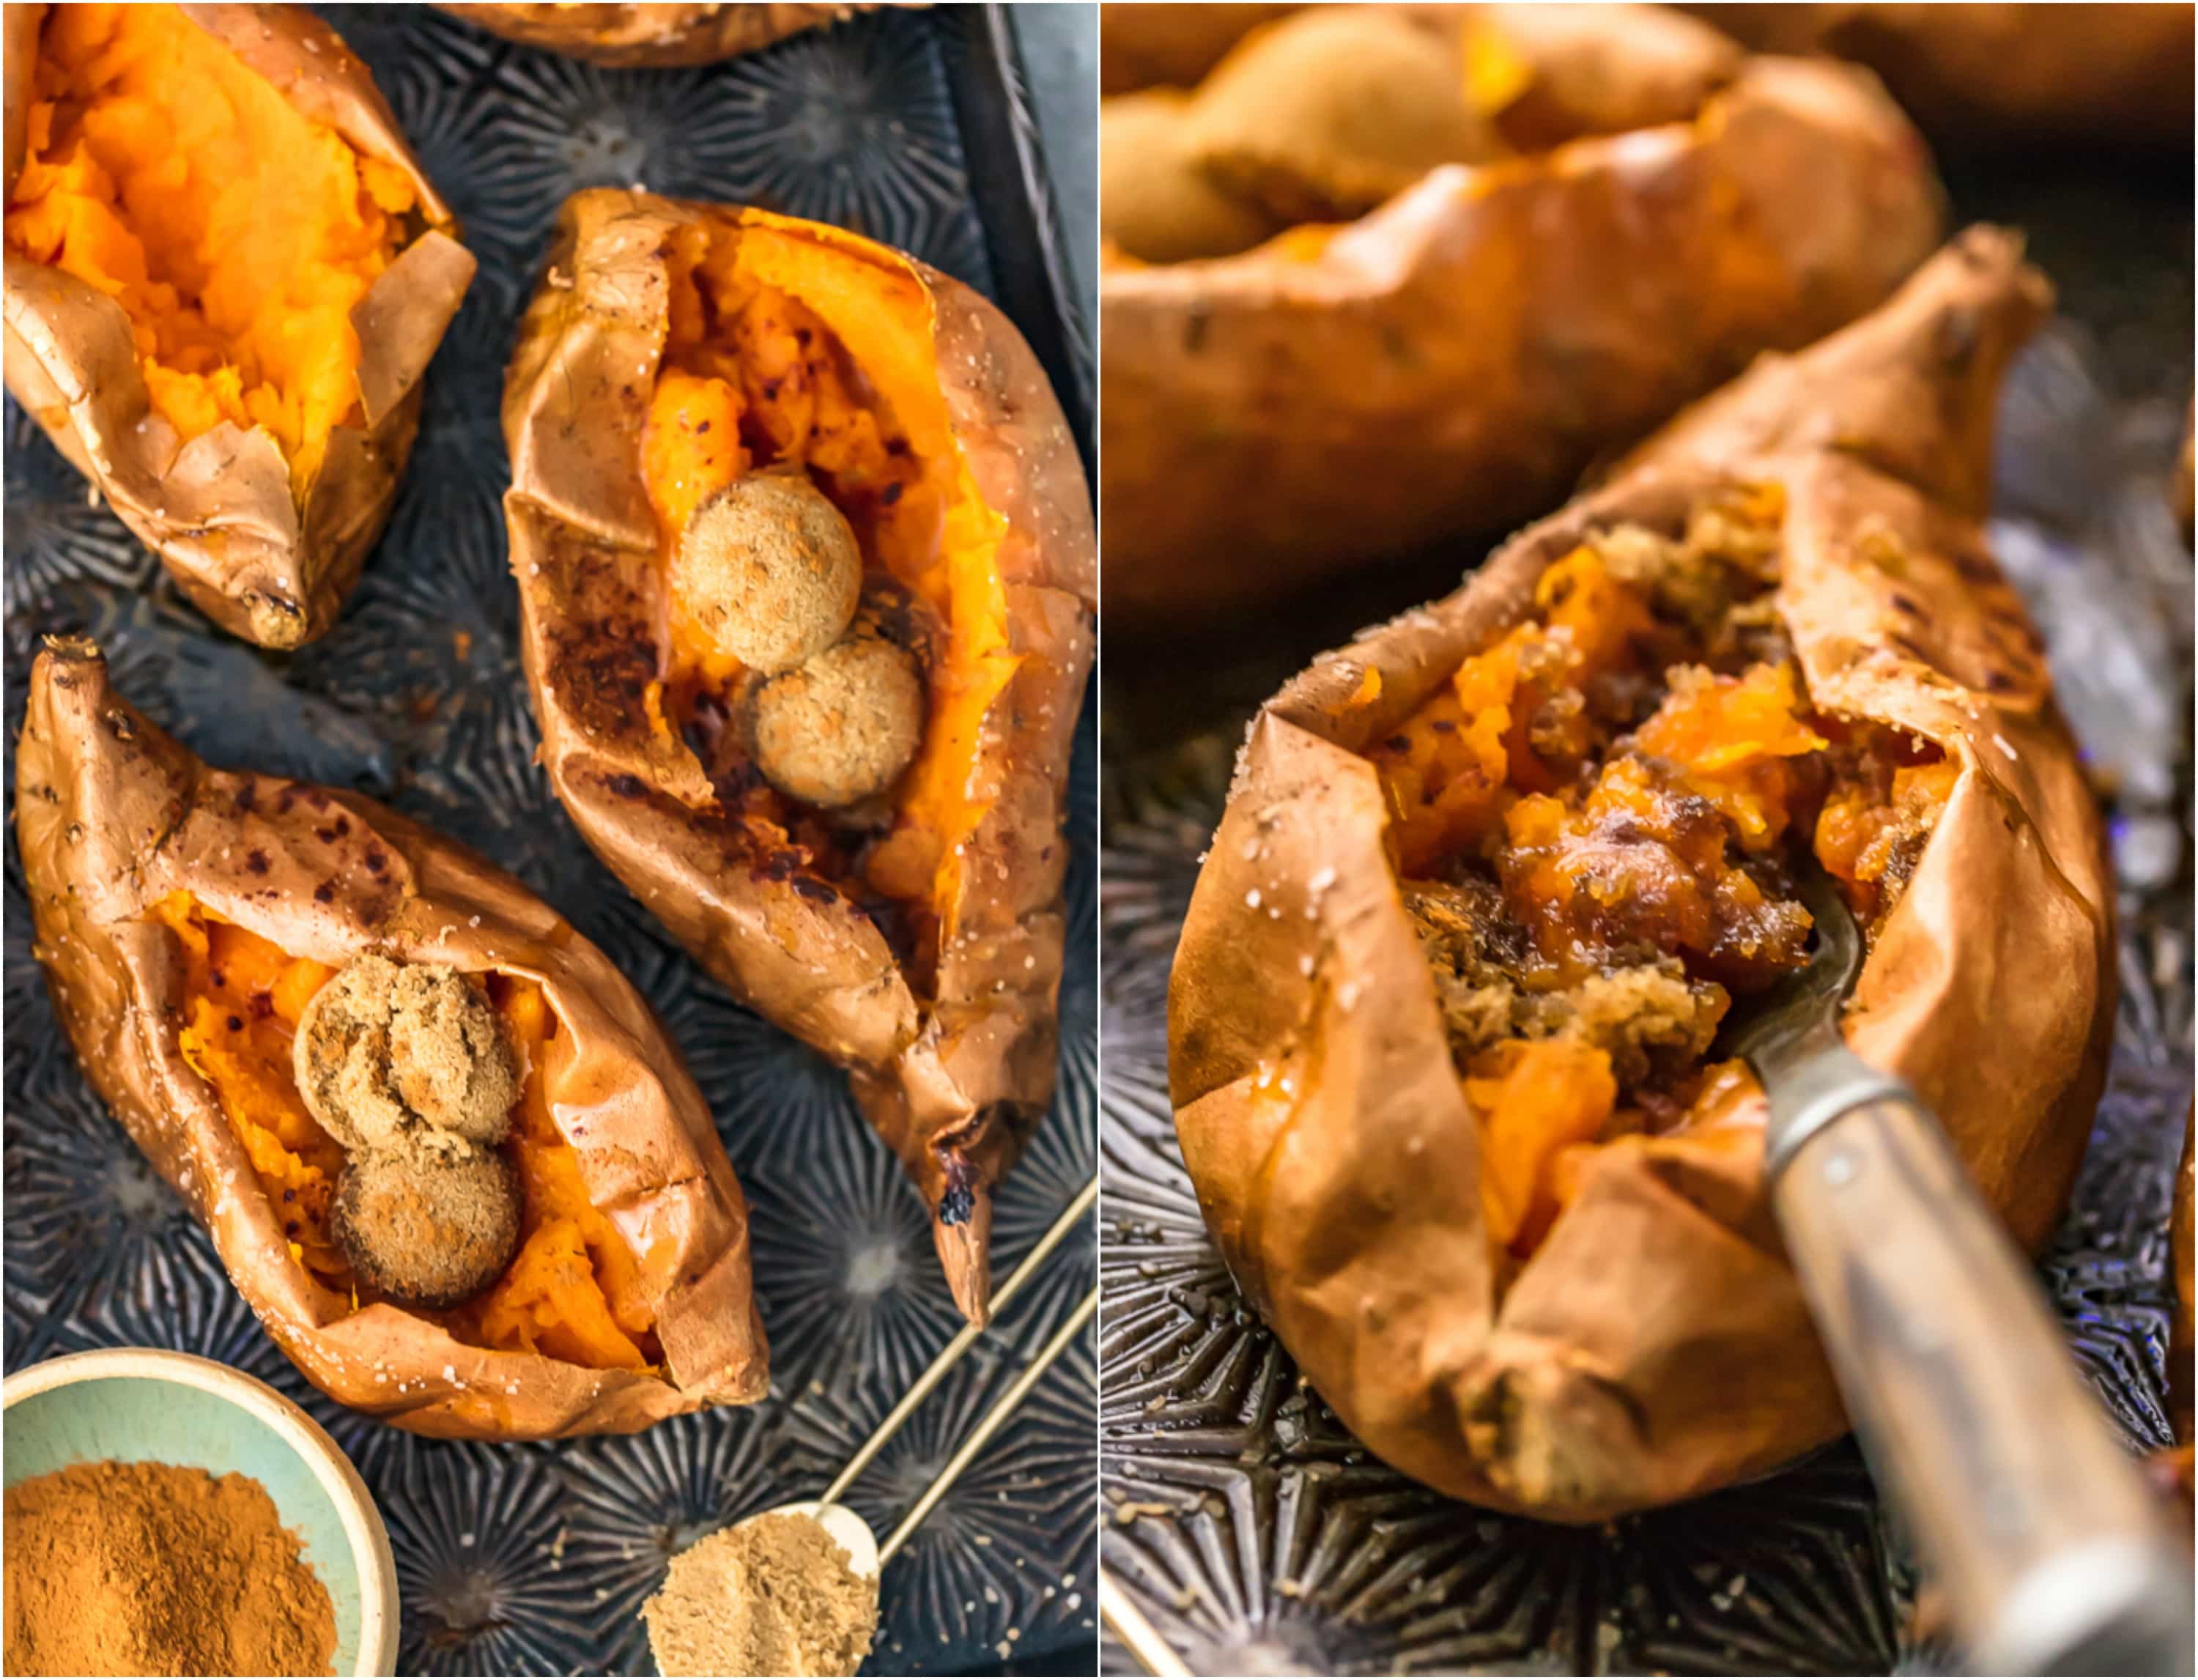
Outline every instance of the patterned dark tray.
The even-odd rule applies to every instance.
[[[1932,1671],[1947,1658],[1910,1636],[1914,1572],[1851,1442],[1749,1486],[1592,1530],[1561,1529],[1449,1502],[1381,1464],[1349,1436],[1236,1291],[1203,1228],[1173,1135],[1166,1079],[1165,985],[1179,926],[1249,711],[1312,654],[1363,625],[1446,590],[1483,546],[1464,544],[1381,578],[1349,584],[1198,645],[1108,643],[1102,802],[1102,1015],[1108,1067],[1102,1107],[1102,1558],[1198,1673],[1851,1673]],[[2190,561],[2160,492],[2191,392],[2191,202],[2188,175],[2151,186],[2065,178],[1955,183],[1957,206],[2031,230],[2035,256],[2061,284],[2063,314],[2024,358],[2004,404],[1996,545],[2047,631],[2060,691],[2096,771],[2117,789],[2114,828],[2124,893],[2123,999],[2113,1076],[2070,1213],[2042,1268],[2079,1358],[2132,1448],[2166,1444],[2166,1211],[2191,1087]],[[1105,1672],[1140,1671],[1111,1636],[1102,1647]]]
[[[673,1549],[728,1519],[817,1491],[957,1326],[920,1202],[824,1061],[741,1009],[701,974],[583,846],[536,770],[498,499],[509,477],[497,417],[503,363],[556,206],[578,187],[638,181],[670,194],[757,203],[845,224],[906,248],[995,297],[1032,341],[1089,448],[1089,311],[1067,287],[1040,156],[1006,21],[990,6],[880,15],[709,70],[609,72],[507,44],[427,7],[323,8],[373,71],[481,261],[480,276],[429,376],[422,432],[392,525],[337,630],[288,660],[215,636],[11,402],[6,432],[7,738],[11,758],[26,656],[40,631],[89,631],[108,648],[120,690],[210,759],[361,788],[476,846],[525,880],[614,956],[663,1017],[709,1099],[753,1207],[756,1286],[774,1352],[772,1396],[762,1405],[675,1420],[640,1436],[519,1448],[427,1442],[334,1405],[299,1378],[244,1307],[204,1236],[90,1093],[64,1043],[30,950],[30,921],[10,830],[5,898],[5,1288],[0,1348],[8,1369],[86,1346],[152,1344],[211,1355],[257,1375],[306,1405],[354,1457],[388,1520],[402,1589],[404,1671],[495,1674],[654,1671],[636,1612]],[[885,1619],[869,1672],[957,1672],[1005,1660],[1088,1664],[1094,1619],[1090,1495],[1096,1352],[1073,1346],[884,1575]],[[999,1195],[995,1264],[1010,1269],[1095,1170],[1095,724],[1088,711],[1078,745],[1060,1091],[1052,1113]],[[1067,1241],[848,1496],[881,1534],[1089,1284],[1094,1247],[1082,1235]]]

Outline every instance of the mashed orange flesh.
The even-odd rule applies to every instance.
[[[187,441],[226,421],[271,434],[301,491],[317,474],[332,428],[358,421],[360,347],[350,312],[405,244],[404,218],[416,207],[413,183],[392,164],[357,153],[334,130],[311,119],[174,5],[73,4],[49,8],[41,29],[25,164],[5,213],[9,252],[62,270],[117,299],[129,317],[152,403]]]
[[[643,443],[643,477],[670,553],[695,506],[751,469],[799,463],[850,520],[869,571],[888,574],[922,600],[944,627],[944,652],[927,674],[931,710],[922,747],[895,791],[896,828],[874,853],[868,887],[886,897],[911,900],[944,917],[957,898],[963,845],[984,816],[988,794],[973,784],[983,719],[1017,671],[997,560],[1006,521],[984,501],[954,437],[932,347],[931,299],[913,276],[881,266],[853,247],[728,217],[681,228],[671,237],[669,328]],[[740,671],[697,633],[675,600],[660,712],[668,730],[680,726],[698,695],[723,695]]]
[[[337,970],[307,958],[297,958],[177,892],[155,906],[154,915],[179,938],[186,960],[184,1020],[179,1040],[187,1063],[209,1084],[247,1153],[263,1191],[282,1220],[294,1256],[329,1288],[357,1293],[349,1268],[329,1229],[329,1215],[346,1154],[316,1122],[298,1092],[292,1072],[292,1038],[306,1004]],[[491,997],[527,1072],[508,1148],[525,1187],[521,1247],[503,1277],[473,1301],[442,1317],[460,1339],[491,1349],[537,1352],[599,1369],[646,1369],[652,1362],[654,1320],[634,1256],[609,1220],[588,1199],[577,1154],[555,1128],[539,1073],[553,1054],[559,1026],[538,985],[497,974],[491,979]]]
[[[1867,927],[1887,910],[1953,788],[1959,770],[1933,746],[1811,712],[1790,656],[1707,669],[1639,579],[1619,577],[1591,543],[1565,555],[1543,574],[1532,616],[1470,658],[1397,730],[1369,749],[1388,806],[1387,845],[1399,877],[1492,876],[1519,949],[1512,980],[1524,991],[1558,991],[1637,962],[1677,959],[1688,981],[1754,991],[1806,960],[1810,919],[1765,870],[1805,836]],[[1521,1259],[1532,1253],[1571,1195],[1598,1142],[1649,1124],[1601,1048],[1560,1036],[1502,1042],[1460,1071],[1480,1130],[1482,1206],[1492,1241]],[[1661,687],[1653,711],[1627,729],[1597,726],[1590,698],[1601,685],[1648,679]],[[1730,1090],[1730,1068],[1696,1068],[1663,1096],[1665,1111],[1701,1112]],[[1775,529],[1782,509],[1774,497],[1729,510],[1748,524]],[[1769,585],[1760,578],[1735,588],[1742,602]]]

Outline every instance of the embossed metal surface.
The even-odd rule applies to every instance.
[[[1914,1572],[1854,1445],[1843,1442],[1776,1476],[1692,1503],[1582,1532],[1497,1515],[1440,1497],[1369,1457],[1300,1378],[1288,1354],[1239,1299],[1205,1230],[1176,1145],[1166,1087],[1165,986],[1178,932],[1249,712],[1291,671],[1362,625],[1446,589],[1486,545],[1464,545],[1386,579],[1364,580],[1197,645],[1108,646],[1102,805],[1102,1015],[1108,1073],[1102,1106],[1102,1558],[1196,1672],[1773,1673],[1935,1671],[1947,1658],[1910,1636]],[[2033,253],[2060,283],[2063,314],[2023,358],[2003,404],[1995,545],[2046,631],[2060,693],[2096,770],[2116,788],[2114,831],[2124,897],[2123,1003],[2112,1079],[2070,1212],[2041,1267],[2077,1355],[2132,1447],[2166,1444],[2166,1210],[2192,1081],[2189,692],[2192,565],[2161,494],[2191,392],[2191,203],[2187,177],[2154,188],[2068,178],[1955,183],[1957,206],[2032,229]],[[1109,1638],[1105,1671],[1140,1671]]]
[[[1007,35],[981,7],[879,15],[707,70],[608,72],[510,45],[424,6],[323,9],[371,67],[481,261],[480,277],[429,375],[422,435],[391,526],[335,631],[286,660],[216,636],[11,403],[7,412],[5,562],[9,753],[20,720],[23,663],[40,631],[88,631],[108,649],[119,689],[209,759],[358,787],[472,844],[522,878],[611,953],[661,1014],[709,1100],[752,1205],[757,1288],[775,1356],[768,1403],[672,1421],[637,1437],[518,1447],[429,1442],[339,1408],[309,1386],[259,1329],[199,1229],[89,1092],[60,1033],[30,948],[30,918],[11,839],[5,884],[5,1285],[0,1346],[9,1369],[80,1347],[137,1343],[203,1352],[251,1371],[306,1405],[354,1457],[388,1520],[401,1583],[404,1672],[653,1672],[637,1611],[672,1550],[724,1520],[817,1491],[958,1324],[916,1196],[823,1061],[734,1004],[679,951],[582,844],[536,770],[498,500],[508,478],[497,416],[503,363],[555,207],[577,187],[637,181],[672,194],[755,202],[849,225],[905,248],[995,296],[1033,340],[1087,439],[1090,353],[1083,306],[1045,284],[1062,266],[1039,250],[1003,263],[994,241],[1052,240],[1034,145],[972,156],[965,136],[1031,130]],[[1090,1518],[1095,1355],[1073,1346],[884,1576],[885,1619],[869,1672],[939,1672],[1090,1650],[1094,1545]],[[995,1261],[1010,1269],[1093,1171],[1096,1090],[1094,718],[1078,738],[1061,1084],[1054,1110],[1000,1193]],[[850,1493],[881,1534],[1090,1283],[1093,1242],[1073,1236]]]

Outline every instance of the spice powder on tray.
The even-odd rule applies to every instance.
[[[5,1671],[13,1676],[329,1675],[336,1642],[332,1599],[262,1485],[239,1472],[215,1478],[205,1470],[156,1462],[86,1462],[24,1480],[4,1493]]]

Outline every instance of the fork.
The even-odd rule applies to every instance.
[[[2190,1566],[2080,1377],[2030,1265],[1977,1192],[1931,1112],[1904,1082],[1863,1061],[1843,1041],[1839,1016],[1863,964],[1862,938],[1830,878],[1810,859],[1799,885],[1818,932],[1812,958],[1730,1028],[1724,1046],[1752,1064],[1769,1097],[1765,1180],[1791,1259],[1865,1452],[1936,1572],[1976,1672],[2009,1675],[2191,1673],[2194,1617]]]

